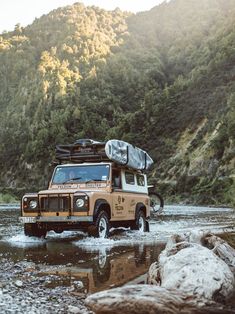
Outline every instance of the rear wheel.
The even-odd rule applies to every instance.
[[[35,237],[45,237],[47,232],[46,230],[42,229],[39,228],[37,224],[33,224],[29,223],[24,225],[24,232],[26,236]]]
[[[90,226],[89,230],[88,231],[90,236],[101,238],[108,238],[109,234],[109,219],[107,214],[105,211],[101,211],[98,215],[93,226]]]
[[[145,215],[143,211],[141,210],[139,210],[136,217],[135,221],[131,224],[131,229],[134,230],[138,230],[142,232],[146,232],[147,230],[147,223]]]

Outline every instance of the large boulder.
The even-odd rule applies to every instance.
[[[232,294],[234,287],[234,276],[231,270],[235,262],[235,251],[228,243],[216,236],[209,234],[205,234],[201,232],[193,233],[186,236],[182,235],[173,235],[168,241],[166,247],[159,256],[158,262],[153,263],[150,267],[148,275],[148,283],[161,286],[168,289],[177,289],[187,294],[196,296],[202,300],[206,300],[225,301]]]
[[[233,291],[234,281],[234,276],[227,264],[214,253],[208,249],[196,243],[181,242],[176,244],[170,249],[164,251],[159,257],[159,261],[150,266],[148,281],[151,284],[159,285],[168,289],[177,289],[187,294],[187,295],[196,296],[202,300],[217,300],[222,301],[229,297]]]

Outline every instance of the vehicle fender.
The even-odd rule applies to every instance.
[[[111,208],[109,202],[108,204],[107,200],[103,199],[97,199],[95,203],[93,216],[95,221],[95,219],[98,215],[99,211],[100,211],[101,207],[104,207],[108,213],[109,217],[110,220],[111,216],[111,211],[110,213]]]

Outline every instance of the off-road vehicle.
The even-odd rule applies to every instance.
[[[71,145],[58,145],[56,151],[56,158],[59,163],[54,170],[47,190],[36,193],[28,193],[23,196],[21,204],[21,215],[20,220],[24,225],[25,235],[29,236],[44,237],[48,231],[53,230],[59,233],[65,230],[79,230],[88,232],[91,236],[104,238],[109,236],[110,227],[130,227],[135,230],[140,230],[144,232],[149,230],[148,218],[150,217],[150,198],[148,194],[147,178],[145,172],[152,160],[147,153],[125,142],[112,140],[106,143],[89,140],[80,140]]]

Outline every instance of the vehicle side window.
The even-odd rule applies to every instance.
[[[116,170],[113,170],[112,179],[112,185],[115,189],[116,188],[120,189],[121,187],[121,176],[120,171]]]
[[[134,174],[130,172],[125,172],[125,178],[126,184],[134,185],[135,183]]]
[[[137,174],[137,185],[140,186],[145,186],[145,179],[143,175]]]

